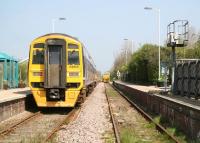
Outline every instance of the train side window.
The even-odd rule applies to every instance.
[[[72,44],[68,44],[68,48],[71,49],[78,49],[78,45]]]
[[[44,43],[36,43],[36,45],[35,43],[33,47],[36,48],[44,48]]]
[[[68,63],[69,65],[73,65],[74,64],[75,65],[79,65],[79,52],[77,51],[72,50],[74,51],[68,51]]]
[[[42,50],[33,50],[33,55],[32,64],[44,64],[44,51]]]

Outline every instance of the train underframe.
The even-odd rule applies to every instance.
[[[77,103],[79,104],[83,103],[88,95],[92,92],[96,85],[96,82],[93,82],[93,83],[89,85],[85,88],[80,89],[82,90],[70,89],[54,88],[42,89],[36,90],[32,90],[33,95],[38,107],[74,107]]]

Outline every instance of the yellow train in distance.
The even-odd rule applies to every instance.
[[[110,82],[110,74],[111,73],[108,72],[104,73],[102,77],[102,81],[106,83]]]
[[[33,40],[30,46],[29,57],[29,65],[28,70],[29,86],[31,90],[35,100],[38,107],[74,107],[77,102],[84,102],[87,94],[91,92],[96,85],[97,81],[97,71],[94,63],[91,57],[82,43],[78,39],[68,35],[57,33],[52,33],[40,37]]]

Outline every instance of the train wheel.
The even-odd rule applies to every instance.
[[[82,103],[80,104],[84,103],[84,102],[86,98],[86,94],[87,94],[85,89],[81,91],[79,98],[79,103]]]
[[[84,93],[81,98],[81,103],[84,103],[86,99],[86,93]]]
[[[89,87],[89,94],[91,94],[93,90],[93,86],[91,84]]]

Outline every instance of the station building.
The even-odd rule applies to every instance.
[[[0,52],[0,89],[2,89],[13,88],[18,87],[18,81],[19,83],[18,77],[19,73],[18,75],[18,60],[17,60],[14,58],[4,53]]]

